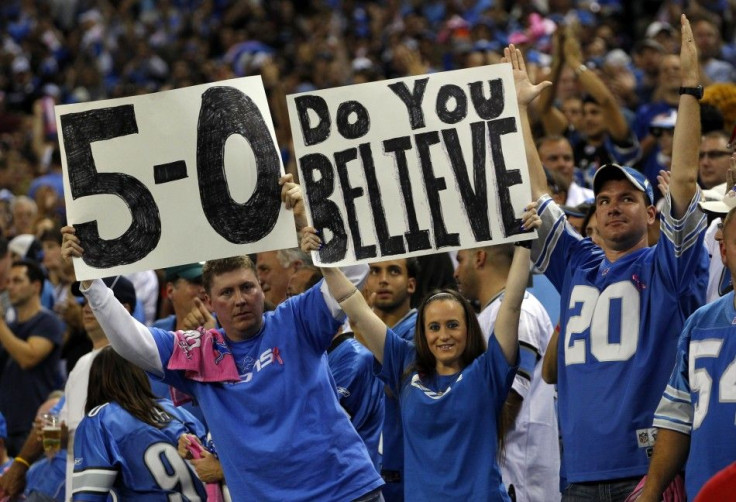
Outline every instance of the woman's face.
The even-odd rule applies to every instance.
[[[435,300],[426,306],[424,312],[424,331],[429,349],[436,359],[436,370],[439,375],[455,374],[461,370],[461,357],[467,344],[467,328],[464,309],[461,304],[454,300],[449,299]]]

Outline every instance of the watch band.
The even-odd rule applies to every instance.
[[[702,99],[703,95],[703,85],[699,85],[695,87],[683,87],[685,86],[679,88],[679,94],[681,95],[685,94],[694,96],[698,100]]]

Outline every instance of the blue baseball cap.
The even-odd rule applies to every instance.
[[[0,414],[0,438],[5,439],[7,439],[8,434],[7,433],[7,425],[6,420],[3,414],[1,412]]]
[[[614,163],[601,166],[596,172],[593,179],[593,184],[594,194],[597,196],[605,181],[612,179],[627,179],[636,188],[644,193],[650,205],[654,204],[654,195],[652,185],[642,173],[628,166],[623,166]]]

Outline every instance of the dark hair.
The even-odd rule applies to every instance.
[[[587,213],[582,223],[581,230],[581,235],[584,237],[592,237],[587,234],[586,228],[589,222],[596,211],[596,204],[594,203],[589,206]]]
[[[63,236],[59,228],[55,228],[45,229],[41,234],[38,240],[42,243],[44,242],[51,241],[55,242],[60,245],[62,244],[63,240]]]
[[[436,371],[436,359],[430,350],[427,342],[424,324],[425,311],[428,305],[438,300],[448,300],[457,302],[464,309],[467,332],[467,340],[465,349],[461,356],[461,367],[465,368],[474,360],[486,351],[486,343],[484,338],[474,310],[468,301],[457,291],[450,289],[442,289],[434,291],[427,295],[418,308],[416,326],[415,342],[416,348],[416,360],[414,366],[410,371],[416,371],[421,375],[433,375]]]
[[[26,274],[28,278],[31,283],[35,282],[39,282],[43,286],[45,279],[45,275],[40,265],[36,262],[32,260],[26,259],[21,259],[13,262],[11,266],[12,268],[17,267],[26,267]]]
[[[212,284],[215,277],[225,273],[243,268],[252,270],[255,275],[256,271],[254,263],[248,255],[206,261],[202,270],[202,282],[206,292],[210,294]]]
[[[420,273],[421,267],[419,261],[416,257],[411,257],[409,258],[405,258],[406,267],[407,271],[407,277],[416,279]]]
[[[149,380],[144,371],[126,360],[115,352],[110,345],[100,350],[90,368],[87,399],[85,407],[86,414],[96,407],[109,402],[115,402],[137,419],[156,428],[163,428],[165,424],[171,421],[171,417],[156,401],[156,397],[152,392]]]

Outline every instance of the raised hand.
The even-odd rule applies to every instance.
[[[681,14],[681,46],[680,57],[682,84],[681,85],[687,87],[693,87],[700,84],[699,65],[698,55],[690,23],[685,14]]]
[[[504,56],[501,61],[511,63],[519,107],[525,107],[538,96],[546,88],[553,84],[549,81],[544,81],[535,85],[530,81],[521,51],[512,44],[504,49]]]

